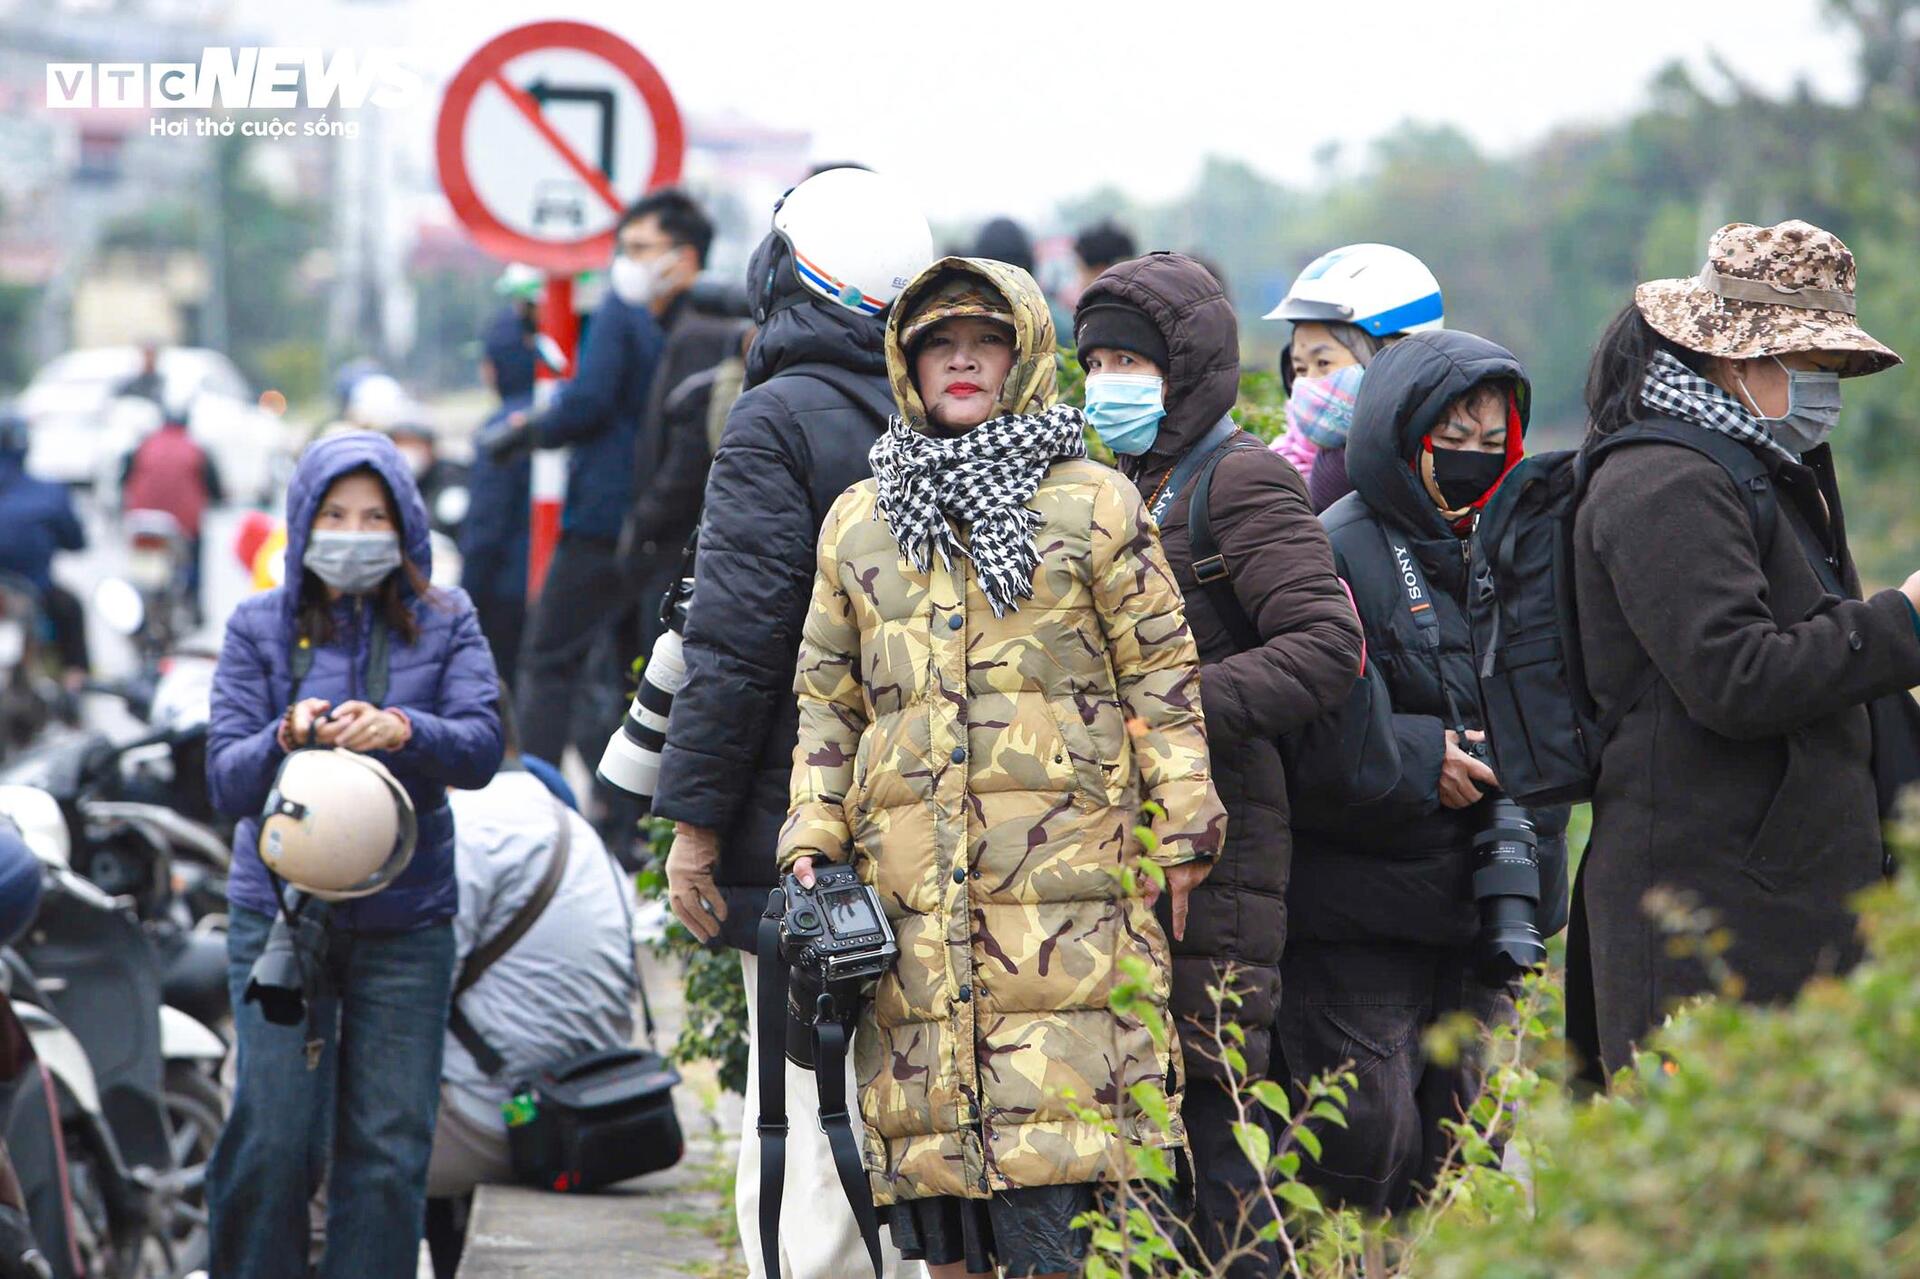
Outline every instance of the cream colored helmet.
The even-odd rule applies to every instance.
[[[366,755],[344,749],[310,748],[295,751],[282,762],[262,818],[257,849],[267,869],[297,889],[329,902],[372,895],[396,880],[410,862],[417,836],[416,815],[409,795],[382,764]]]

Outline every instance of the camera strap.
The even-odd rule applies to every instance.
[[[1464,737],[1467,727],[1446,678],[1441,655],[1441,629],[1432,591],[1410,543],[1395,538],[1384,525],[1376,522],[1394,565],[1394,571],[1423,647],[1428,653],[1444,704],[1456,730]]]
[[[785,1092],[785,1062],[779,1028],[785,1025],[789,970],[779,951],[780,912],[784,909],[784,893],[776,887],[757,931],[758,990],[756,1003],[759,1113],[757,1132],[761,1143],[759,1221],[763,1262],[767,1276],[780,1276],[779,1233],[789,1128]],[[837,1018],[818,1019],[812,1029],[815,1039],[815,1069],[820,1105],[819,1121],[828,1139],[838,1178],[856,1217],[876,1279],[883,1275],[877,1216],[865,1170],[852,1135],[845,1079],[847,1029]]]

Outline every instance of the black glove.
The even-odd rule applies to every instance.
[[[529,420],[510,417],[479,431],[474,438],[475,447],[495,462],[506,462],[534,450],[537,443]]]
[[[21,1209],[0,1203],[0,1279],[52,1279],[53,1272],[50,1264],[37,1248],[27,1216]]]

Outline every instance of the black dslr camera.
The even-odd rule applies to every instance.
[[[273,1025],[292,1026],[305,1020],[310,1003],[330,992],[325,963],[329,945],[327,904],[301,894],[294,894],[294,902],[275,915],[264,948],[250,969],[243,1001],[259,1003],[263,1018]]]
[[[816,1027],[833,1021],[851,1030],[868,984],[895,964],[899,950],[876,891],[860,882],[852,866],[836,864],[817,867],[813,887],[804,889],[793,875],[784,876],[781,888],[779,951],[789,970],[785,1054],[795,1064],[811,1071],[815,1063]]]
[[[1545,962],[1546,950],[1537,922],[1542,893],[1537,833],[1527,809],[1497,791],[1482,803],[1488,821],[1473,839],[1475,858],[1473,885],[1480,921],[1474,947],[1475,963],[1483,979],[1500,986]],[[1470,742],[1460,733],[1460,750],[1491,766],[1490,750],[1485,742]]]

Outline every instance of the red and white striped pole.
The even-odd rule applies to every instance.
[[[529,604],[538,598],[559,539],[567,476],[567,449],[540,449],[533,454],[531,468],[531,512],[527,596]],[[549,272],[540,307],[540,332],[554,343],[564,358],[562,369],[551,369],[543,359],[535,362],[534,414],[547,410],[559,390],[559,383],[574,371],[579,325],[573,306],[573,281],[570,275]]]

